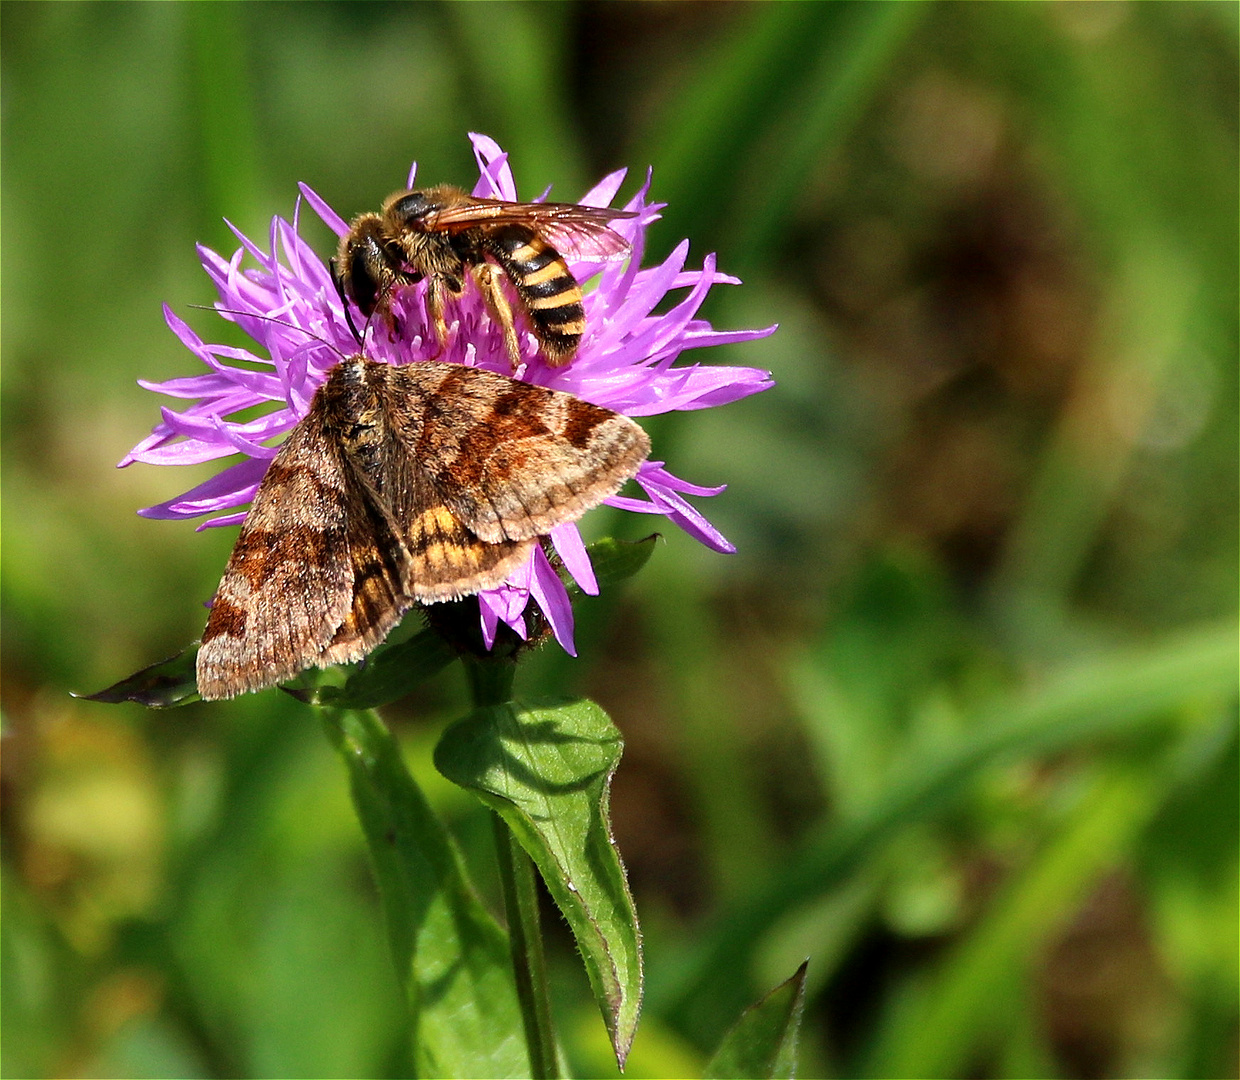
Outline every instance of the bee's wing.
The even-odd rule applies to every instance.
[[[579,220],[566,218],[547,222],[540,227],[540,234],[564,257],[586,259],[612,259],[626,254],[631,246],[631,242],[603,223],[595,220]]]
[[[629,251],[630,242],[607,225],[614,219],[636,217],[635,212],[603,207],[591,207],[565,203],[524,203],[473,198],[470,202],[444,208],[427,219],[429,229],[456,232],[480,225],[497,226],[516,224],[532,228],[563,256],[571,258],[611,258]]]

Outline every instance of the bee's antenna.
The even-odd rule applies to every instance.
[[[375,309],[367,317],[366,322],[363,327],[361,336],[363,340],[367,333],[371,332],[376,314],[377,314],[379,309],[377,305]],[[347,305],[346,307],[346,314],[347,312]]]
[[[344,286],[344,279],[338,268],[337,260],[333,257],[329,262],[331,276],[341,301],[347,323],[360,348],[364,346],[364,331],[359,333],[353,321],[350,309],[350,302]],[[366,324],[369,326],[369,317]]]

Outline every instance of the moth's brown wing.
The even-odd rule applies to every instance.
[[[485,542],[466,526],[444,503],[430,500],[421,509],[410,514],[405,525],[405,540],[410,556],[409,576],[406,583],[407,590],[423,604],[457,599],[499,586],[528,560],[534,540],[502,540],[496,543]]]
[[[265,474],[230,557],[212,607],[197,660],[198,689],[204,700],[223,698],[275,684],[310,665],[330,639],[347,613],[353,589],[347,551],[347,491],[341,460],[307,417],[295,428]]]
[[[614,493],[635,474],[649,451],[649,438],[634,421],[565,393],[553,391],[475,368],[426,362],[391,369],[388,381],[394,441],[406,451],[443,508],[470,533],[489,545],[529,540],[576,519]],[[416,412],[406,406],[417,401]]]
[[[452,513],[431,481],[418,453],[414,451],[410,428],[419,425],[425,399],[420,382],[404,380],[402,386],[391,386],[394,367],[367,361],[367,367],[381,401],[387,437],[379,455],[355,462],[359,490],[364,490],[397,535],[406,560],[401,569],[401,591],[412,602],[430,603],[462,598],[499,585],[528,559],[532,541],[483,542]]]
[[[200,695],[210,701],[274,685],[309,667],[358,657],[390,628],[400,611],[375,618],[401,591],[401,575],[391,563],[402,558],[399,540],[369,512],[337,444],[324,435],[320,411],[315,406],[289,436],[264,476],[227,565],[208,620],[197,659],[197,682]],[[395,550],[393,557],[374,563],[374,551]]]
[[[407,590],[411,560],[399,528],[362,475],[357,474],[349,488],[350,498],[347,510],[348,557],[352,579],[352,596],[348,611],[327,645],[313,663],[320,667],[359,660],[384,640],[412,604],[414,598]]]

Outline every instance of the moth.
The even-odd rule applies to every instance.
[[[631,419],[573,396],[472,367],[426,360],[396,367],[359,356],[347,357],[333,368],[265,473],[221,579],[197,656],[197,686],[203,700],[221,699],[275,685],[308,668],[359,660],[379,644],[411,606],[459,599],[499,585],[528,559],[538,539],[602,502],[634,476],[651,448],[645,431]]]
[[[472,277],[491,316],[503,331],[506,349],[514,371],[521,362],[514,310],[502,286],[505,276],[548,364],[559,367],[572,361],[586,326],[581,290],[564,257],[612,258],[626,253],[631,244],[607,225],[610,220],[637,216],[631,211],[564,203],[524,203],[473,197],[449,184],[396,193],[386,199],[380,212],[358,215],[341,241],[332,268],[338,290],[368,317],[377,311],[389,316],[393,289],[427,279],[426,310],[441,347],[447,342],[446,301],[463,293],[467,274]]]

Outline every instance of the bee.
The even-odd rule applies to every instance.
[[[565,258],[611,258],[623,255],[631,244],[607,225],[611,220],[637,216],[631,211],[558,203],[524,203],[472,197],[454,186],[442,185],[431,188],[398,192],[387,198],[380,212],[359,214],[341,241],[331,270],[343,300],[352,301],[367,318],[378,312],[390,319],[393,290],[427,279],[426,312],[442,349],[447,340],[446,302],[463,294],[467,271],[476,284],[488,311],[503,331],[506,350],[514,369],[520,364],[519,342],[512,304],[502,285],[505,275],[548,364],[558,367],[572,361],[586,327],[581,288],[569,269]]]

